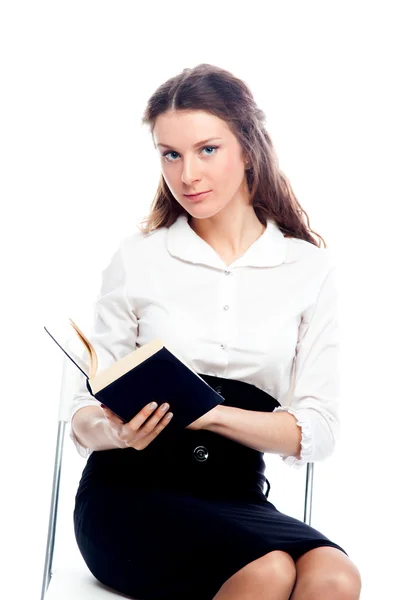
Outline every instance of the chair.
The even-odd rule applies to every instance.
[[[79,382],[80,372],[65,354],[63,361],[58,418],[58,426],[49,519],[44,571],[42,585],[41,600],[69,600],[73,598],[77,600],[108,600],[128,597],[113,591],[102,584],[93,576],[83,561],[81,566],[67,566],[54,572],[52,570],[59,495],[65,428],[70,418],[70,402]],[[304,512],[304,522],[311,525],[314,463],[308,463],[306,471]],[[86,373],[88,371],[88,366],[84,359],[72,349],[76,338],[71,339],[63,346]]]

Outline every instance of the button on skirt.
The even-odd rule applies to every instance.
[[[90,571],[102,584],[138,600],[211,600],[226,580],[249,563],[274,550],[286,551],[295,560],[311,549],[323,546],[331,546],[347,554],[343,548],[316,529],[279,511],[268,499],[270,484],[265,474],[265,465],[262,453],[208,430],[197,431],[186,429],[172,436],[167,433],[168,427],[142,451],[129,448],[93,452],[86,463],[75,498],[74,525],[77,544]],[[280,403],[271,396],[253,385],[240,381],[200,374],[203,379],[224,397],[223,405],[261,412],[272,412]]]

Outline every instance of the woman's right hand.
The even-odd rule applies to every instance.
[[[148,446],[170,422],[170,417],[173,417],[172,413],[167,413],[169,406],[168,404],[163,405],[157,409],[157,404],[151,403],[156,405],[153,409],[151,404],[146,406],[127,423],[123,423],[121,419],[101,403],[101,406],[110,426],[113,430],[117,437],[121,442],[121,447],[131,447],[137,450],[142,450]]]

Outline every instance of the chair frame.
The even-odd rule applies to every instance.
[[[44,600],[52,575],[52,571],[58,510],[58,506],[61,476],[62,461],[63,455],[66,423],[70,422],[64,411],[59,411],[56,446],[53,475],[52,489],[49,518],[44,570],[42,583],[41,600]],[[304,523],[311,525],[313,487],[314,467],[314,463],[307,463],[305,489],[304,515],[303,518]],[[67,372],[71,367],[70,359],[64,355],[63,370],[63,374],[61,388],[61,402],[62,400],[64,383],[65,383]],[[70,349],[69,351],[74,357],[77,363],[82,365],[82,358],[77,357]]]

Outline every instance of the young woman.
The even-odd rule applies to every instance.
[[[74,520],[77,543],[87,566],[99,581],[122,593],[144,600],[270,600],[359,599],[361,584],[359,572],[343,548],[312,527],[279,511],[267,498],[264,453],[278,453],[286,464],[297,468],[333,454],[338,427],[338,364],[339,338],[336,306],[335,265],[329,250],[316,242],[304,221],[304,213],[279,166],[270,137],[264,128],[264,114],[257,106],[246,84],[225,70],[204,63],[164,82],[150,98],[143,120],[149,127],[161,164],[160,183],[145,226],[122,241],[104,272],[91,339],[99,353],[99,370],[155,338],[160,338],[226,399],[168,442],[162,434],[169,422],[168,407],[146,407],[126,425],[89,395],[84,384],[74,398],[70,434],[80,454],[88,459],[77,491]]]

